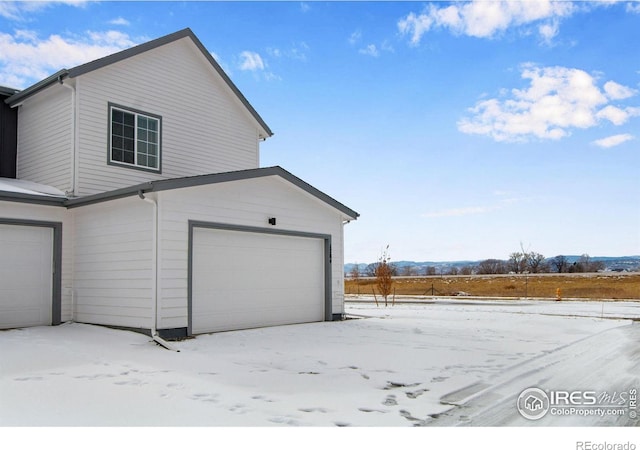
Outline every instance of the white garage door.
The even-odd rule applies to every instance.
[[[202,228],[193,228],[192,291],[192,333],[201,333],[242,329],[278,325],[322,321],[325,313],[324,274],[324,239]]]
[[[51,325],[52,319],[53,245],[53,229],[45,227],[12,225],[0,224],[0,329],[41,325]]]

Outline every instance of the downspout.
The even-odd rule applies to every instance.
[[[78,170],[78,154],[79,148],[78,141],[79,137],[77,131],[77,122],[78,118],[77,111],[77,94],[76,87],[73,85],[64,84],[63,77],[65,75],[61,75],[57,78],[59,83],[66,88],[71,90],[71,106],[72,132],[71,155],[71,192],[65,193],[68,195],[77,196],[78,188],[77,184],[78,184],[77,174]]]
[[[144,201],[151,204],[153,209],[154,224],[152,228],[152,238],[153,242],[152,249],[152,304],[152,314],[150,331],[151,337],[156,343],[169,350],[180,352],[159,336],[157,329],[158,291],[158,284],[159,280],[158,273],[158,209],[157,200],[145,197],[143,190],[138,191],[138,196]]]

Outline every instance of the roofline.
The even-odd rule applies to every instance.
[[[63,69],[46,78],[31,86],[21,91],[16,92],[16,93],[5,100],[5,103],[12,107],[16,105],[26,98],[44,89],[57,82],[60,82],[62,78],[66,77],[69,72],[67,69]]]
[[[0,95],[9,96],[15,95],[15,94],[19,92],[19,90],[5,86],[0,85]]]
[[[137,195],[144,193],[156,192],[191,187],[273,176],[278,176],[310,194],[342,213],[353,221],[359,217],[358,213],[302,180],[279,166],[269,167],[195,176],[189,177],[152,181],[112,191],[101,193],[79,198],[74,198],[64,201],[64,206],[71,208],[85,206]]]
[[[92,61],[70,69],[63,69],[41,81],[9,97],[5,102],[12,106],[43,89],[66,77],[73,78],[104,67],[170,43],[188,36],[228,86],[268,135],[269,137],[274,134],[269,127],[236,86],[189,27],[176,32]]]
[[[6,201],[24,203],[36,204],[50,206],[58,206],[62,207],[66,206],[67,198],[65,197],[60,197],[44,195],[22,193],[18,192],[0,191],[0,201]]]

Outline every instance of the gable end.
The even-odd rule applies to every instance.
[[[51,85],[67,77],[73,78],[140,54],[156,48],[187,37],[191,40],[246,109],[263,130],[262,138],[271,137],[273,133],[270,128],[235,85],[189,27],[179,31],[139,45],[104,57],[81,65],[71,69],[63,69],[30,87],[11,96],[5,102],[13,107],[26,98]]]

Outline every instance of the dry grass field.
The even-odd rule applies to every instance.
[[[619,300],[625,299],[640,300],[640,273],[598,273],[596,274],[563,274],[494,275],[413,277],[395,277],[393,287],[397,295],[424,295],[447,296],[464,295],[484,297],[508,297],[523,298],[527,297],[548,298],[556,298],[557,290],[561,289],[561,297],[567,299],[572,298],[602,300],[604,299]],[[372,294],[372,290],[375,286],[375,278],[360,278],[359,280],[345,279],[345,294]]]

